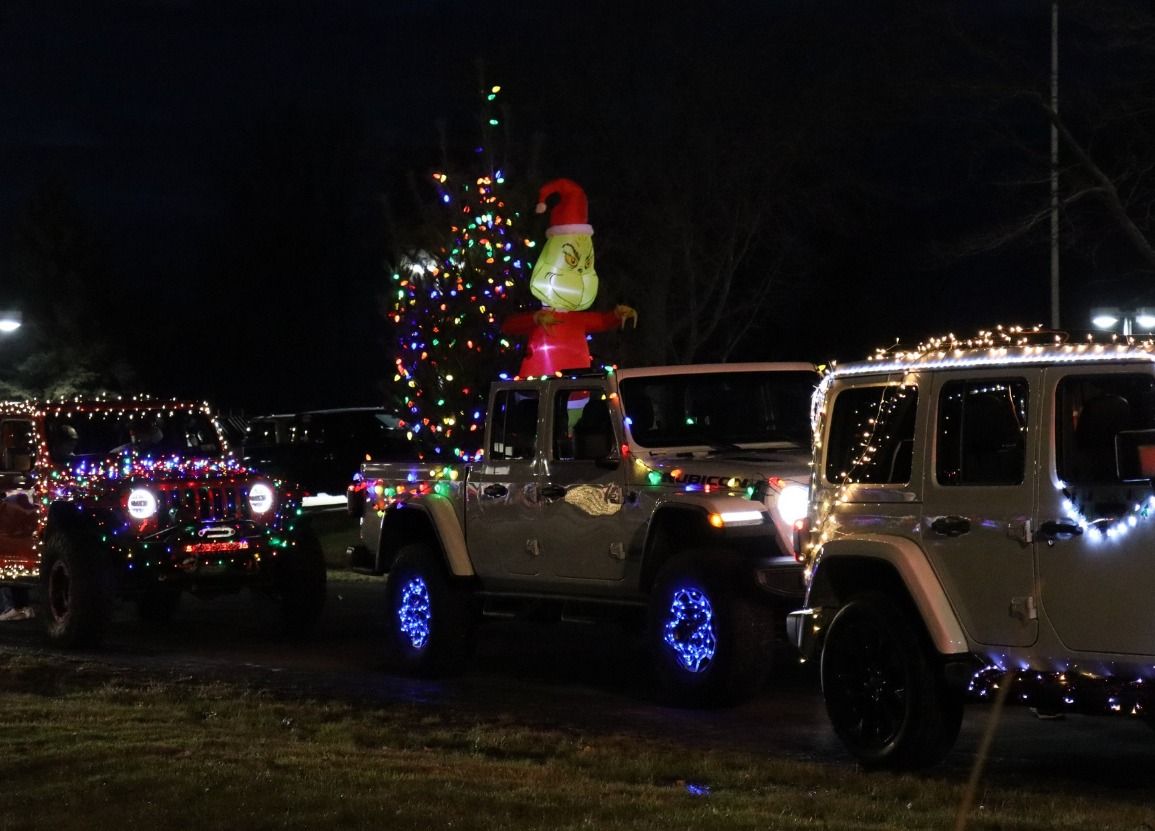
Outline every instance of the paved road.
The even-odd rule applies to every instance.
[[[304,695],[331,696],[385,706],[396,701],[425,702],[435,708],[453,707],[483,717],[514,717],[535,725],[680,737],[689,752],[722,742],[756,752],[845,767],[851,764],[828,728],[814,675],[808,668],[790,667],[753,700],[739,707],[721,711],[682,711],[653,704],[641,645],[610,625],[495,623],[482,627],[475,662],[462,677],[434,683],[392,675],[380,648],[383,631],[379,606],[383,582],[331,580],[327,610],[318,634],[304,643],[292,644],[276,638],[272,611],[256,609],[246,594],[204,602],[187,597],[174,623],[156,630],[136,621],[128,606],[119,611],[103,650],[82,657],[118,666],[185,674],[204,679],[230,679]],[[1024,708],[1011,708],[1004,716],[988,767],[987,779],[1029,787],[1057,785],[1155,803],[1155,732],[1134,720],[1072,716],[1057,722],[1039,722]],[[969,710],[957,748],[933,775],[966,779],[990,710],[977,701]],[[45,650],[38,622],[0,624],[0,649]]]

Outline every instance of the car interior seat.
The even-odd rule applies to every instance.
[[[607,402],[602,398],[592,395],[574,426],[574,458],[581,460],[594,460],[604,458],[610,454],[613,444],[612,422]]]

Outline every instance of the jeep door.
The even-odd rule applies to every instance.
[[[471,469],[466,496],[466,539],[475,570],[483,578],[500,578],[504,575],[534,576],[540,573],[540,557],[536,539],[540,509],[537,497],[536,471],[538,467],[537,434],[541,417],[539,411],[540,389],[523,386],[496,387],[491,393],[487,437],[483,461]]]
[[[1046,422],[1053,431],[1047,449],[1040,495],[1040,534],[1050,540],[1037,546],[1041,609],[1063,645],[1076,651],[1155,655],[1155,617],[1150,610],[1155,591],[1155,503],[1151,502],[1155,434],[1155,377],[1150,363],[1054,367],[1047,371]],[[1127,464],[1126,453],[1117,454],[1116,448],[1133,451],[1135,466]]]
[[[624,467],[620,452],[620,437],[606,389],[601,382],[562,381],[551,384],[548,434],[551,438],[540,481],[542,521],[538,535],[546,568],[553,579],[567,585],[573,580],[620,581],[625,577],[627,542],[623,487]]]
[[[2,457],[0,461],[0,572],[7,574],[35,573],[39,567],[34,545],[34,536],[37,525],[36,496],[34,491],[33,468],[37,455],[35,423],[32,419],[4,417],[0,422],[0,439],[2,443]]]
[[[1042,370],[1026,369],[937,373],[932,391],[935,406],[928,430],[933,456],[927,466],[921,531],[924,546],[967,635],[981,644],[1023,646],[1033,644],[1039,634],[1033,599],[1034,561],[1030,534],[1036,487],[1031,437],[1037,432]]]

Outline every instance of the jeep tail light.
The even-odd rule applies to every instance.
[[[794,557],[797,562],[803,563],[805,559],[805,546],[810,534],[810,521],[808,517],[804,517],[795,521],[792,526],[793,534],[792,540]]]
[[[253,515],[257,516],[261,516],[269,512],[275,506],[275,495],[273,490],[268,484],[261,482],[257,482],[252,485],[249,491],[248,499],[250,508]]]

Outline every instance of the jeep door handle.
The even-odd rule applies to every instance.
[[[1055,541],[1067,540],[1083,534],[1083,529],[1078,525],[1070,521],[1057,520],[1042,522],[1036,532],[1036,538],[1051,543]]]
[[[501,484],[490,484],[482,490],[483,495],[492,498],[505,497],[508,493],[508,488]]]
[[[938,535],[949,537],[957,537],[969,532],[971,528],[970,520],[966,517],[958,516],[946,516],[935,518],[931,524],[931,529]]]
[[[541,497],[548,501],[553,501],[564,498],[566,494],[566,488],[559,485],[546,485],[540,488],[539,493]]]

